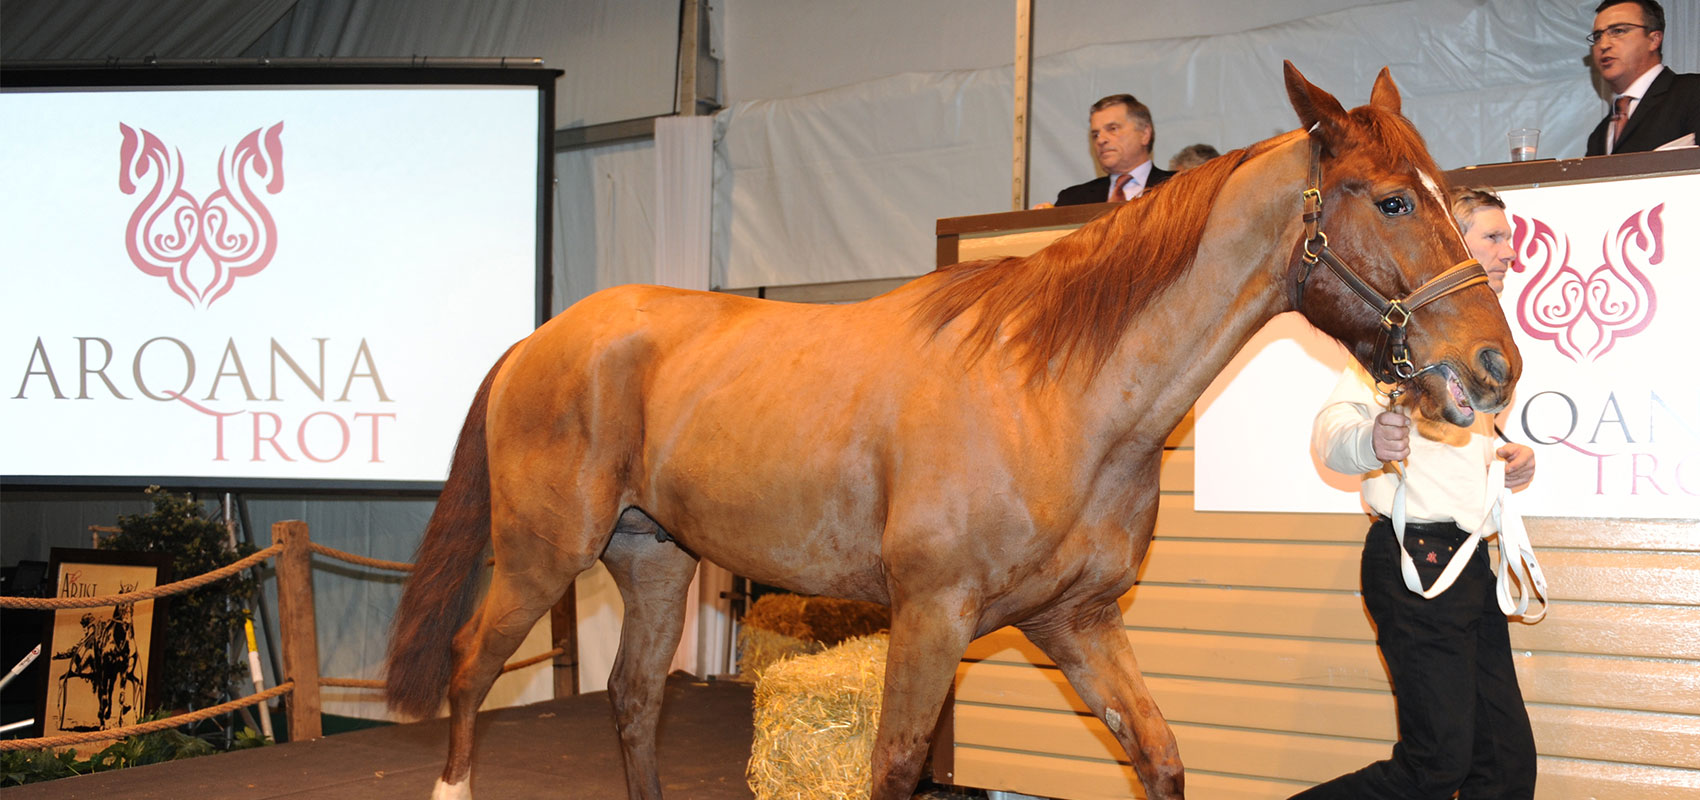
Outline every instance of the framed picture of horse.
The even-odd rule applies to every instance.
[[[165,598],[82,608],[57,609],[45,624],[43,653],[41,726],[43,736],[107,729],[136,724],[153,706],[153,686],[163,645]],[[48,572],[55,597],[98,598],[144,591],[170,581],[171,558],[167,554],[84,549],[52,548]]]

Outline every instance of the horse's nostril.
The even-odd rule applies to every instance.
[[[1509,376],[1509,363],[1501,352],[1492,348],[1483,348],[1478,355],[1478,361],[1483,370],[1496,381],[1505,381]]]

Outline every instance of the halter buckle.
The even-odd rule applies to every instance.
[[[1381,319],[1382,324],[1389,328],[1402,328],[1408,324],[1412,315],[1411,311],[1405,308],[1401,300],[1395,299],[1389,301]],[[1396,322],[1392,319],[1395,311],[1402,317]]]
[[[1316,234],[1315,238],[1306,240],[1303,244],[1303,258],[1306,263],[1314,265],[1320,257],[1323,250],[1327,248],[1328,241],[1325,233],[1319,230]],[[1314,253],[1311,248],[1312,243],[1320,240],[1320,245]],[[1307,190],[1308,193],[1315,190]]]
[[[1389,355],[1390,365],[1394,374],[1402,380],[1408,380],[1416,375],[1417,371],[1409,360],[1407,348],[1400,346],[1392,350]]]

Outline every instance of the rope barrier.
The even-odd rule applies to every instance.
[[[385,687],[384,681],[368,679],[331,678],[320,678],[321,687],[355,688],[380,690]],[[565,649],[558,647],[526,659],[505,664],[502,669],[503,674],[521,669],[547,661],[565,653]]]
[[[0,751],[61,747],[95,741],[103,741],[150,733],[196,722],[259,703],[294,690],[295,681],[287,681],[273,688],[235,700],[189,713],[124,727],[36,738],[0,740]]]
[[[228,565],[191,578],[133,592],[95,597],[55,598],[0,597],[0,608],[42,610],[93,608],[147,601],[190,591],[238,573],[282,552],[283,544],[277,543]],[[0,740],[0,752],[41,748],[51,748],[136,736],[189,724],[257,704],[294,690],[296,683],[291,679],[269,689],[236,700],[188,713],[130,726],[26,739]],[[330,558],[365,567],[402,572],[414,572],[414,564],[366,557],[308,541],[310,551]],[[321,678],[320,687],[384,689],[384,681],[363,679]],[[504,665],[500,671],[504,674],[548,661],[567,652],[558,646],[536,656]]]
[[[281,544],[275,544],[228,565],[194,577],[129,593],[89,597],[32,598],[26,597],[0,597],[0,608],[12,609],[53,610],[71,608],[90,608],[139,602],[186,592],[233,575],[283,551]]]
[[[383,560],[361,556],[334,548],[315,542],[309,542],[309,548],[315,553],[357,565],[380,569],[404,572],[411,572],[416,568],[412,563]]]
[[[320,686],[337,686],[346,690],[381,690],[384,686],[384,681],[372,681],[372,679],[358,678],[320,678]]]
[[[321,687],[355,688],[381,690],[385,687],[384,681],[367,679],[331,678],[321,677],[320,682]]]
[[[503,674],[537,664],[551,659],[566,652],[563,648],[554,648],[554,649],[527,659],[507,664],[503,666],[502,670]]]

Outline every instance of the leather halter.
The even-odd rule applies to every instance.
[[[1309,187],[1303,192],[1305,232],[1302,258],[1305,266],[1296,286],[1295,309],[1299,306],[1312,269],[1318,261],[1324,264],[1379,316],[1382,327],[1370,373],[1379,382],[1385,384],[1403,383],[1432,368],[1428,366],[1419,370],[1410,363],[1406,328],[1416,310],[1442,297],[1468,287],[1489,282],[1487,273],[1476,259],[1468,257],[1426,282],[1403,298],[1389,299],[1373,288],[1331,250],[1326,236],[1321,230],[1322,205],[1321,192],[1321,142],[1312,134],[1311,141],[1312,154]]]

